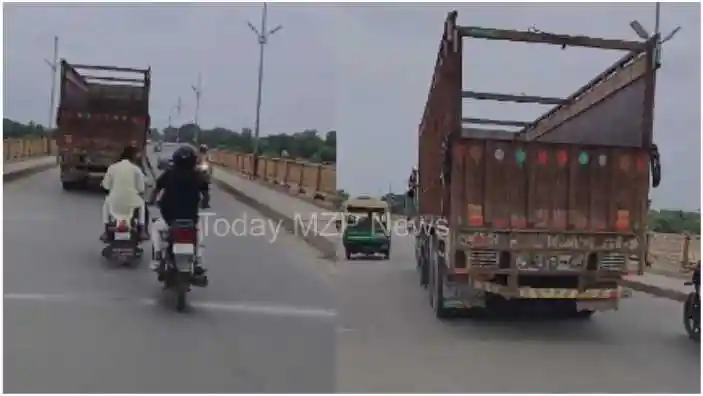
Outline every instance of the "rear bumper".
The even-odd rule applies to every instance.
[[[357,240],[359,241],[351,240],[343,240],[343,245],[346,250],[362,253],[369,253],[390,250],[391,244],[391,240]]]
[[[76,181],[88,178],[93,179],[102,178],[106,173],[108,167],[91,165],[91,166],[68,164],[62,164],[60,168],[61,170],[61,177],[62,181]]]
[[[560,300],[617,300],[622,298],[631,297],[631,292],[627,289],[622,287],[579,290],[571,288],[540,288],[522,287],[512,290],[509,287],[489,282],[481,281],[473,281],[472,286],[476,289],[486,292],[500,295],[510,299],[536,299],[545,300],[549,299]]]

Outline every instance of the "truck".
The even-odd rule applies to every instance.
[[[57,153],[62,187],[67,190],[85,187],[96,181],[100,181],[111,164],[117,161],[125,146],[132,145],[138,148],[143,159],[147,161],[146,148],[150,122],[149,107],[149,97],[151,81],[151,68],[142,69],[110,66],[72,64],[64,59],[60,60],[59,101],[57,112],[57,130],[56,141],[58,149]]]
[[[629,293],[622,286],[623,277],[629,272],[629,258],[636,256],[644,264],[649,190],[660,183],[661,171],[657,147],[653,142],[653,113],[658,37],[639,42],[549,33],[457,25],[457,11],[447,14],[426,106],[419,126],[418,185],[407,194],[415,200],[415,256],[421,285],[427,289],[430,304],[437,318],[446,318],[455,310],[519,309],[537,307],[576,318],[587,318],[597,311],[615,310]],[[552,44],[564,48],[574,46],[627,51],[626,55],[567,98],[556,98],[463,90],[462,63],[464,38]],[[461,113],[464,99],[550,104],[554,108],[532,122],[464,117]]]

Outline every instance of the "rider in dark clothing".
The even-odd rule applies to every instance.
[[[165,171],[156,181],[156,187],[152,193],[151,201],[154,202],[160,191],[164,191],[158,205],[165,221],[168,225],[175,219],[190,219],[197,220],[202,197],[203,207],[209,207],[209,186],[200,173],[196,169],[197,155],[192,148],[185,146],[178,149],[173,156],[173,167]]]
[[[155,188],[152,192],[149,203],[154,203],[160,192],[164,192],[159,201],[159,207],[165,224],[170,226],[175,219],[188,219],[197,223],[198,219],[199,207],[209,208],[209,185],[196,168],[197,154],[193,148],[186,146],[177,149],[173,156],[173,166],[160,175],[156,182]],[[151,265],[156,269],[161,253],[160,248],[155,248],[155,260]],[[199,262],[195,273],[205,272]],[[152,234],[152,244],[156,243],[160,237]]]

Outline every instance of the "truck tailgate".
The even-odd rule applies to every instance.
[[[132,117],[124,115],[90,113],[71,111],[62,111],[59,123],[60,128],[59,141],[60,146],[66,153],[85,152],[91,156],[92,162],[114,162],[124,147],[131,144],[137,147],[142,147],[145,139],[145,131],[144,120],[139,117]]]
[[[648,155],[644,149],[570,144],[465,138],[457,142],[452,148],[451,223],[474,228],[568,230],[628,233],[641,231],[645,225],[649,172]]]

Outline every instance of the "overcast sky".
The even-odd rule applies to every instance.
[[[650,30],[654,24],[654,5],[543,5],[389,6],[367,5],[327,6],[294,6],[274,4],[269,6],[269,24],[285,26],[267,45],[261,133],[295,132],[308,128],[338,131],[338,186],[358,194],[401,190],[417,155],[417,128],[427,95],[445,15],[450,9],[459,9],[459,24],[525,29],[533,25],[544,31],[635,39],[627,23],[637,18]],[[175,124],[193,120],[194,96],[190,88],[202,71],[204,90],[200,116],[202,127],[222,126],[237,129],[254,124],[258,48],[256,38],[246,25],[248,19],[258,25],[260,6],[241,5],[155,6],[13,4],[4,6],[4,116],[23,121],[47,122],[50,72],[43,59],[52,57],[52,35],[60,35],[60,55],[72,62],[142,67],[151,65],[153,72],[151,112],[154,125],[164,127],[179,94],[183,99],[183,111]],[[700,10],[697,4],[662,4],[662,31],[682,24],[683,30],[665,46],[663,69],[658,73],[655,139],[662,153],[663,183],[653,194],[656,207],[700,207]],[[619,57],[621,52],[569,48],[566,52],[551,46],[465,40],[464,89],[565,97]],[[548,109],[542,106],[469,102],[464,107],[465,116],[532,120]]]

